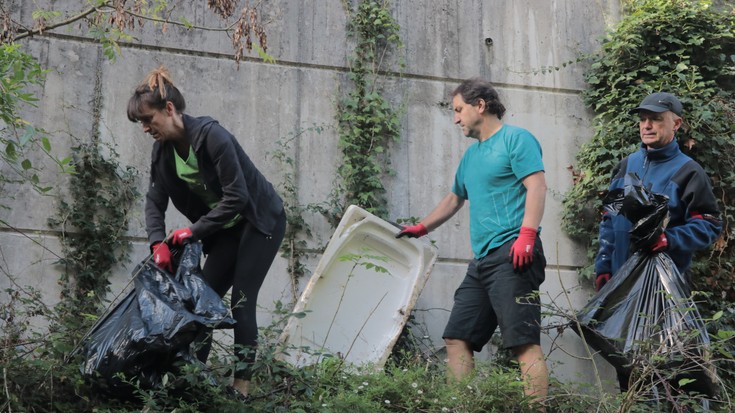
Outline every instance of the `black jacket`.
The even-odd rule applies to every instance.
[[[204,239],[219,230],[238,214],[264,234],[269,236],[283,210],[283,203],[273,187],[254,165],[235,138],[215,120],[209,117],[193,117],[183,114],[183,122],[186,135],[196,155],[200,174],[207,189],[214,192],[220,200],[214,209],[210,209],[200,198],[190,191],[186,183],[176,175],[172,143],[155,142],[152,148],[150,181],[145,207],[146,229],[150,244],[163,240],[166,236],[165,217],[169,197],[175,207],[193,223],[190,228],[194,239]]]

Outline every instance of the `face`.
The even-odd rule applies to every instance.
[[[160,141],[170,140],[174,137],[173,118],[170,108],[168,107],[173,105],[169,101],[167,107],[162,109],[155,109],[146,104],[143,105],[139,119],[139,123],[142,125],[144,133],[150,134],[153,139]]]
[[[454,123],[459,125],[462,129],[463,134],[467,137],[478,139],[480,138],[480,127],[482,123],[482,111],[484,107],[484,103],[481,99],[478,104],[473,106],[464,101],[463,97],[459,93],[453,97]]]
[[[639,116],[640,120],[639,124],[641,140],[649,149],[655,149],[660,148],[670,143],[673,139],[676,131],[682,125],[682,119],[670,111],[658,113],[649,111],[640,111]]]

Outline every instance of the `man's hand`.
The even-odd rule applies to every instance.
[[[185,239],[189,238],[193,235],[189,228],[182,228],[176,230],[171,234],[170,239],[173,245],[182,245]]]
[[[665,250],[668,246],[668,241],[664,232],[663,231],[657,240],[657,241],[652,244],[651,244],[649,248],[651,252],[657,252]]]
[[[611,275],[610,273],[602,273],[597,275],[595,282],[595,288],[598,293],[606,283],[610,281]]]
[[[532,262],[533,251],[537,230],[532,228],[522,226],[520,229],[519,236],[510,248],[510,255],[515,269],[521,269],[528,265]]]
[[[160,268],[172,273],[171,254],[168,245],[164,242],[159,241],[152,245],[153,257],[155,264]]]
[[[406,226],[394,237],[401,238],[407,236],[411,238],[418,238],[429,234],[426,228],[423,224],[419,223],[411,226]]]

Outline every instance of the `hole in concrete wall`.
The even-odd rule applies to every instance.
[[[484,39],[484,42],[487,47],[488,45],[488,47],[493,45],[493,39],[489,37],[488,37]]]

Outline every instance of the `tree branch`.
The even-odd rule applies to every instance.
[[[93,6],[77,15],[73,16],[68,19],[46,26],[35,29],[31,29],[14,36],[13,40],[18,40],[38,34],[42,34],[46,30],[51,30],[60,27],[68,25],[78,20],[82,19],[95,12],[100,10],[98,8]]]
[[[51,30],[71,24],[88,16],[94,13],[108,13],[117,10],[111,5],[107,3],[101,6],[94,6],[82,12],[67,19],[58,22],[34,29],[29,29],[14,36],[13,40],[19,40],[28,37],[41,34],[45,31]],[[228,32],[238,23],[236,21],[225,27],[209,27],[186,24],[181,22],[160,18],[148,16],[126,9],[125,13],[136,18],[157,23],[168,24],[183,27],[190,29],[217,32]],[[111,10],[102,10],[103,8]]]

